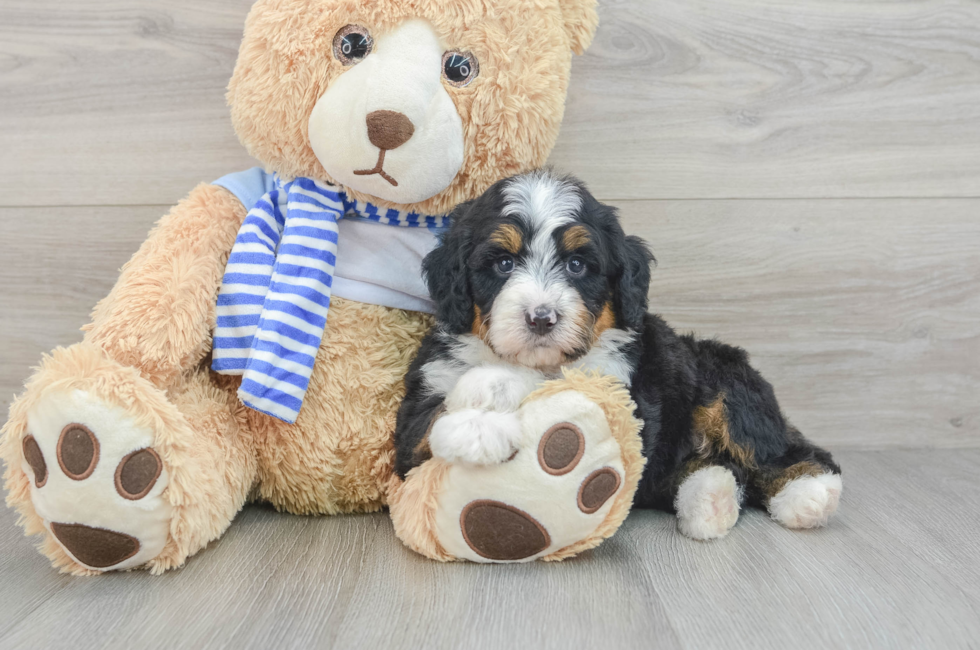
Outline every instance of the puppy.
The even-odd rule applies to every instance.
[[[734,523],[743,504],[767,508],[773,518],[791,529],[822,526],[836,509],[842,486],[839,468],[829,453],[808,442],[782,415],[771,386],[750,364],[744,350],[715,341],[677,335],[660,317],[646,313],[652,256],[642,239],[624,234],[614,209],[598,202],[578,180],[539,170],[498,182],[476,200],[457,206],[449,232],[422,265],[437,309],[437,325],[422,345],[406,377],[406,396],[399,412],[395,436],[397,473],[401,476],[433,455],[452,461],[485,465],[504,462],[515,452],[520,426],[515,412],[523,399],[545,379],[560,376],[561,368],[572,367],[614,375],[629,388],[642,423],[643,453],[648,459],[633,505],[676,511],[681,532],[700,540],[724,536]]]

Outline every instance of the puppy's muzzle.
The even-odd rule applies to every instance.
[[[543,336],[549,334],[557,323],[559,319],[557,312],[552,308],[544,306],[539,306],[525,313],[525,317],[526,323],[529,329],[539,336]]]

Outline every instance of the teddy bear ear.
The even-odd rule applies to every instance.
[[[584,53],[591,43],[598,24],[598,16],[596,10],[597,0],[559,0],[559,5],[563,15],[565,28],[570,40],[573,53],[580,55]]]

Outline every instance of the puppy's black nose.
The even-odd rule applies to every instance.
[[[537,335],[544,335],[549,333],[558,321],[558,316],[554,309],[542,306],[538,306],[533,310],[533,314],[529,312],[525,313],[526,322],[529,328]]]

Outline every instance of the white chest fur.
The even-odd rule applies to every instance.
[[[480,367],[496,368],[510,372],[515,378],[522,377],[522,385],[533,379],[532,388],[543,381],[560,376],[562,368],[572,368],[615,376],[627,386],[631,383],[632,367],[622,350],[635,339],[636,333],[610,328],[601,335],[596,345],[583,357],[562,367],[544,370],[533,369],[509,363],[501,358],[477,336],[469,335],[450,337],[450,353],[445,357],[431,361],[423,366],[422,370],[427,387],[431,394],[445,397],[453,393],[463,376],[473,369]]]

